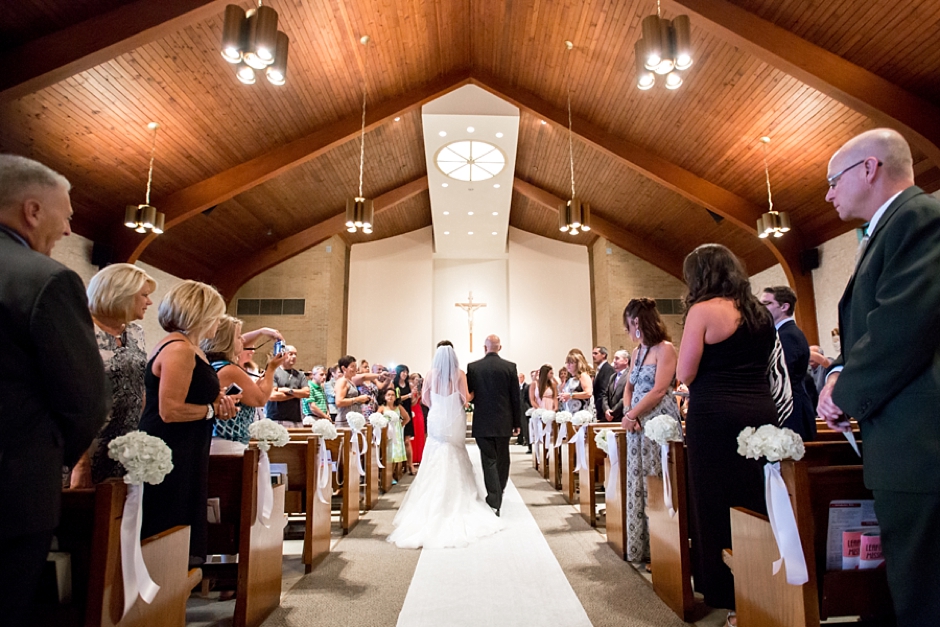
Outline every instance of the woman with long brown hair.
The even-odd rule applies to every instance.
[[[661,456],[658,447],[643,434],[643,427],[649,419],[664,414],[680,419],[677,406],[671,395],[675,380],[677,356],[667,329],[652,299],[640,298],[629,301],[623,313],[624,328],[637,345],[632,356],[632,367],[625,387],[623,400],[624,414],[622,425],[627,432],[627,456],[626,460],[627,492],[627,559],[634,562],[649,561],[649,529],[645,512],[647,494],[645,477],[662,475]]]
[[[737,455],[737,436],[743,428],[777,423],[777,411],[768,377],[768,366],[776,341],[776,333],[771,315],[752,293],[747,273],[739,259],[722,245],[706,244],[695,249],[684,261],[684,276],[687,286],[685,325],[676,371],[680,380],[688,386],[690,395],[686,424],[686,437],[688,453],[693,575],[696,589],[704,594],[706,604],[718,608],[734,608],[734,587],[732,574],[722,561],[722,550],[731,546],[729,508],[742,507],[766,514],[761,463]],[[733,612],[729,615],[728,624],[736,624]]]
[[[557,399],[558,395],[556,382],[554,377],[553,368],[550,364],[545,364],[540,367],[537,385],[533,386],[534,390],[533,396],[537,404],[533,406],[543,409],[553,411],[557,410]]]
[[[567,353],[565,368],[570,376],[564,386],[559,392],[558,398],[561,403],[558,407],[572,413],[590,408],[593,394],[593,369],[580,349],[574,348]]]

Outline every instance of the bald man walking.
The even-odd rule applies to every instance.
[[[899,625],[940,625],[940,508],[940,275],[940,201],[915,186],[910,148],[902,136],[891,129],[875,129],[851,139],[829,160],[827,201],[831,202],[842,220],[865,220],[869,227],[860,244],[854,272],[838,305],[842,353],[834,362],[819,398],[818,413],[835,429],[848,430],[848,415],[858,420],[864,443],[864,480],[874,496],[890,588]]]
[[[494,334],[484,340],[485,357],[469,364],[467,374],[468,386],[474,405],[472,433],[480,450],[485,486],[487,491],[486,502],[500,516],[503,493],[508,482],[510,464],[509,445],[510,437],[519,435],[521,424],[521,403],[516,365],[501,358],[498,353],[501,349],[500,338]]]

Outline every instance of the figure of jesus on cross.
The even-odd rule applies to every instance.
[[[473,300],[472,291],[469,291],[468,300],[466,303],[455,303],[455,306],[460,308],[467,312],[468,316],[469,334],[469,340],[470,352],[473,353],[473,319],[475,310],[481,308],[486,307],[486,303],[474,303]]]

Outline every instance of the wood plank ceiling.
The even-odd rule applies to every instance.
[[[287,86],[241,85],[219,54],[222,8],[210,19],[200,19],[28,95],[0,99],[0,150],[33,157],[66,174],[72,181],[76,231],[98,242],[133,248],[141,239],[120,225],[124,205],[143,202],[150,143],[147,121],[160,121],[152,199],[156,207],[173,194],[295,141],[358,117],[365,83],[371,108],[431,89],[437,82],[497,84],[548,109],[564,110],[570,89],[575,136],[574,151],[577,191],[606,222],[680,258],[698,244],[714,240],[736,251],[756,273],[780,259],[751,230],[732,220],[718,220],[690,197],[643,175],[623,159],[576,134],[587,125],[620,142],[627,142],[737,196],[759,213],[767,204],[759,136],[772,136],[768,157],[776,208],[791,212],[793,251],[814,246],[848,229],[824,200],[826,163],[833,150],[852,135],[875,126],[871,119],[692,23],[694,62],[679,90],[636,90],[633,49],[641,19],[656,10],[652,0],[523,0],[508,2],[493,0],[269,0],[291,42]],[[310,229],[343,211],[345,199],[358,189],[358,134],[349,133],[312,159],[303,160],[219,203],[213,210],[181,222],[144,248],[140,258],[178,276],[240,284],[225,273],[283,238]],[[933,42],[940,26],[940,3],[836,0],[732,0],[736,6],[899,86],[934,106],[940,105],[940,48]],[[366,134],[365,194],[371,198],[392,192],[426,174],[419,107],[410,107],[396,121],[386,118]],[[567,129],[529,109],[521,115],[516,177],[562,199],[570,194]],[[67,3],[25,0],[7,5],[0,29],[0,61],[37,39],[120,8],[118,0],[83,0]],[[431,224],[429,197],[425,190],[382,212],[374,235],[346,237],[351,244],[399,234]],[[560,236],[555,215],[543,205],[515,192],[510,224],[547,237],[588,244],[595,236]],[[915,146],[918,178],[930,192],[940,186],[940,170]],[[365,33],[373,39],[368,49],[357,43]]]

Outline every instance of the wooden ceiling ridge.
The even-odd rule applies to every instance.
[[[341,144],[357,137],[361,129],[361,112],[330,124],[304,137],[278,147],[268,152],[174,193],[164,199],[152,203],[166,214],[165,231],[175,227],[210,207],[217,205],[325,153]],[[441,77],[412,92],[376,104],[367,109],[366,131],[370,131],[391,120],[442,96],[468,83],[469,75],[464,71]],[[158,236],[151,234],[142,237],[122,225],[118,225],[112,230],[117,260],[133,263]]]
[[[100,15],[93,16],[82,22],[28,42],[0,54],[0,65],[5,68],[0,77],[0,102],[13,100],[42,89],[176,32],[189,25],[205,20],[218,14],[226,2],[221,0],[136,0]]]
[[[664,0],[668,8],[691,16],[693,24],[785,72],[818,91],[880,124],[893,128],[904,134],[925,153],[934,164],[940,166],[940,108],[881,77],[843,58],[741,8],[726,0]]]
[[[340,235],[346,231],[345,220],[345,210],[313,226],[291,235],[239,262],[220,271],[213,282],[227,301],[231,300],[242,285],[264,271],[295,256],[335,235]],[[428,190],[428,176],[424,175],[399,187],[382,194],[374,199],[374,212],[376,216],[421,193]]]

